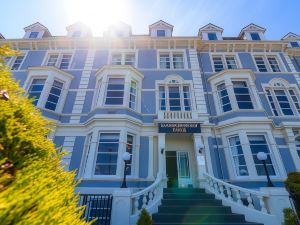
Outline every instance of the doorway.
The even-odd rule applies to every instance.
[[[168,179],[168,187],[173,188],[180,187],[178,188],[183,188],[192,187],[192,181],[190,168],[189,153],[190,152],[184,151],[166,151],[166,172]]]

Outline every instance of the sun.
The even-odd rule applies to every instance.
[[[87,25],[91,28],[94,35],[102,35],[105,30],[106,30],[108,26],[116,22],[121,21],[126,22],[128,19],[128,15],[130,15],[130,10],[128,6],[127,1],[121,0],[66,0],[66,8],[67,12],[68,20],[72,23],[79,21]]]

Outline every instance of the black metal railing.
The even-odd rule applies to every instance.
[[[86,221],[90,221],[94,220],[93,225],[110,225],[111,216],[112,204],[112,199],[113,199],[112,195],[108,194],[97,194],[93,195],[89,194],[81,194],[80,197],[80,205],[84,205],[85,207],[83,215]]]

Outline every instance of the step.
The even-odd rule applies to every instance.
[[[198,193],[164,193],[163,195],[163,199],[199,199],[197,200],[204,199],[215,199],[215,195],[214,194]]]
[[[191,214],[203,214],[207,213],[216,214],[229,214],[231,213],[231,209],[230,207],[220,206],[159,206],[158,209],[158,213],[168,213],[173,214],[171,213],[178,214],[186,213]]]
[[[223,223],[234,222],[238,223],[245,222],[245,218],[244,215],[232,214],[219,214],[215,215],[209,214],[202,214],[198,215],[192,214],[176,214],[178,215],[170,214],[157,213],[152,215],[152,218],[154,222],[166,222],[171,223],[169,222],[184,223],[197,222],[201,224],[202,223]]]
[[[182,206],[180,205],[187,206],[192,205],[193,207],[196,206],[222,206],[222,202],[221,200],[211,199],[200,199],[202,200],[194,199],[162,199],[162,205],[168,206],[172,205],[173,206]]]
[[[164,193],[205,193],[205,189],[193,188],[165,188],[164,191]]]

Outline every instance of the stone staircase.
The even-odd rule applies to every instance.
[[[158,207],[158,213],[152,214],[153,224],[156,225],[264,225],[256,223],[246,222],[244,215],[241,215],[232,213],[231,208],[226,206],[223,206],[221,200],[217,200],[213,194],[206,193],[204,189],[198,189],[188,188],[184,189],[174,188],[165,188],[163,194],[162,204]]]

